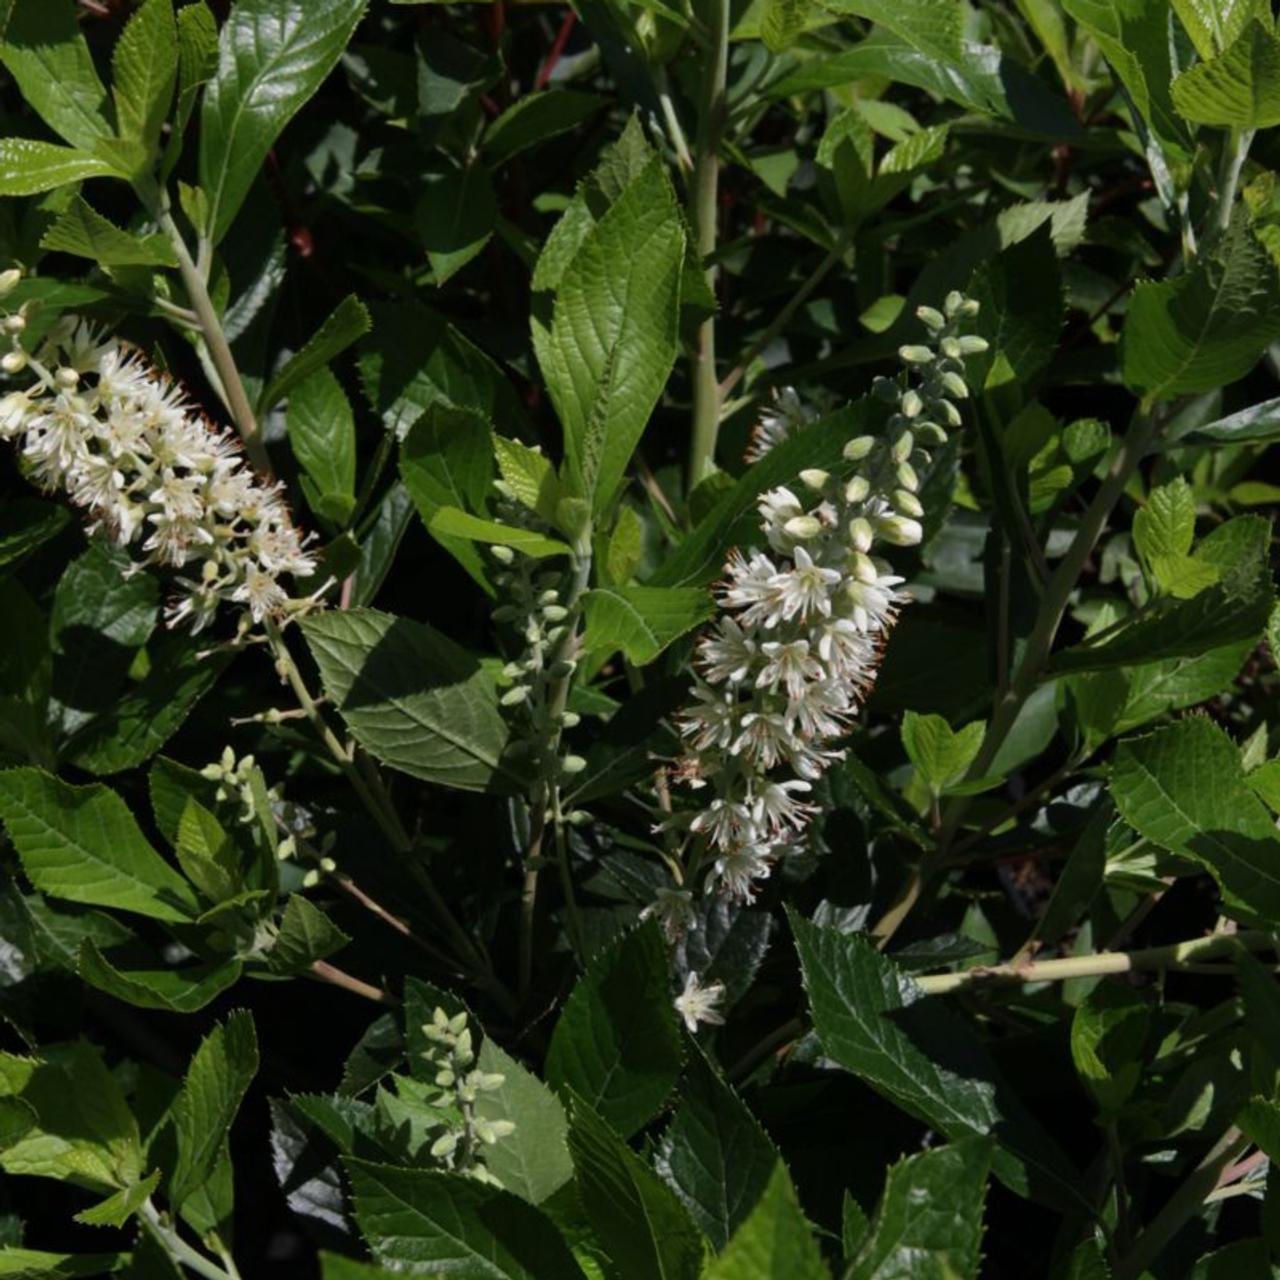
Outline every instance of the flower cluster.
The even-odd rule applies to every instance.
[[[776,861],[795,846],[815,810],[808,798],[814,782],[843,752],[836,748],[873,683],[887,635],[905,598],[901,578],[876,550],[917,545],[923,538],[920,476],[930,454],[962,420],[956,402],[966,397],[963,357],[987,349],[985,340],[958,332],[978,304],[953,292],[942,311],[922,307],[918,314],[932,335],[931,344],[901,347],[909,385],[880,378],[874,391],[897,402],[884,437],[860,436],[847,442],[843,455],[855,468],[845,479],[821,470],[801,471],[797,488],[777,487],[758,499],[765,548],[732,552],[717,598],[725,612],[698,643],[693,700],[679,719],[687,750],[676,776],[711,793],[688,826],[706,841],[712,857],[709,879],[724,895],[748,901]],[[765,447],[802,425],[805,415],[793,393],[785,394],[757,442]]]
[[[484,1072],[475,1067],[475,1054],[465,1011],[450,1017],[437,1006],[430,1022],[423,1026],[423,1033],[431,1044],[424,1057],[435,1070],[434,1083],[441,1091],[436,1106],[456,1109],[457,1121],[444,1125],[430,1147],[430,1154],[451,1171],[497,1185],[496,1181],[483,1164],[483,1146],[491,1146],[515,1131],[515,1123],[505,1119],[489,1120],[476,1115],[476,1103],[481,1094],[500,1089],[506,1080],[502,1074]]]
[[[291,601],[281,576],[309,577],[317,567],[290,515],[279,484],[263,483],[245,462],[237,439],[204,420],[173,381],[149,366],[141,355],[82,321],[64,319],[29,356],[18,344],[27,322],[21,310],[1,321],[14,346],[0,361],[9,376],[34,375],[31,383],[0,398],[0,437],[17,443],[27,475],[46,492],[60,493],[93,517],[94,527],[136,554],[139,563],[177,569],[180,594],[167,611],[169,626],[188,623],[195,632],[208,625],[223,601],[246,608],[255,623],[286,612]],[[0,282],[11,290],[17,278],[6,272]]]

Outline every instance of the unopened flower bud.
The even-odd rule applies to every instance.
[[[942,383],[947,392],[956,399],[962,400],[968,398],[969,393],[967,384],[960,375],[952,371],[948,371],[942,375]]]
[[[914,439],[911,431],[904,431],[895,441],[891,451],[891,455],[896,464],[905,462],[910,456],[914,447]]]
[[[946,421],[948,426],[955,428],[960,426],[963,420],[959,410],[953,403],[944,399],[936,402],[937,408]]]
[[[0,358],[0,368],[7,374],[18,374],[27,366],[27,354],[20,350],[12,350]]]
[[[583,757],[570,754],[562,758],[561,763],[561,769],[564,774],[573,775],[580,773],[587,767],[587,761]]]
[[[990,344],[986,339],[976,335],[964,335],[957,340],[961,353],[965,355],[983,353],[989,350]]]
[[[513,707],[523,704],[529,696],[529,687],[522,685],[517,685],[503,693],[500,699],[501,706]]]
[[[896,470],[896,475],[899,483],[903,488],[915,492],[919,487],[919,479],[916,472],[909,462],[900,462]]]
[[[942,339],[939,345],[942,353],[947,359],[957,359],[962,355],[959,340],[954,336],[948,335]]]
[[[899,357],[908,364],[927,364],[932,363],[935,357],[933,351],[927,346],[915,344],[908,344],[899,348]]]
[[[866,499],[870,490],[870,481],[863,475],[854,475],[847,483],[844,490],[845,501],[850,504],[860,503]]]
[[[871,436],[860,436],[851,439],[845,444],[842,451],[845,459],[849,461],[858,461],[864,459],[871,451],[875,444],[875,438]]]
[[[851,561],[851,567],[854,579],[859,583],[874,583],[879,575],[875,564],[871,557],[863,552],[855,551]]]
[[[511,547],[503,544],[493,544],[489,549],[491,553],[501,564],[509,566],[515,561],[515,552]]]
[[[805,485],[816,492],[820,492],[825,486],[829,479],[829,473],[824,470],[811,468],[800,471],[799,477]]]
[[[19,268],[10,268],[0,273],[0,296],[7,294],[21,281],[22,273]]]
[[[542,612],[544,618],[548,621],[553,623],[562,621],[568,617],[568,610],[563,606],[556,604],[551,604],[543,607]]]
[[[857,517],[849,522],[848,531],[849,541],[857,552],[868,552],[873,544],[874,536],[874,531],[869,521],[863,517]]]
[[[914,493],[904,489],[898,489],[893,496],[893,502],[896,509],[902,514],[917,519],[923,515],[923,506],[918,498]]]
[[[930,329],[936,332],[946,326],[946,320],[942,313],[933,307],[925,306],[920,306],[916,312],[917,317]]]
[[[818,535],[822,529],[822,522],[815,517],[808,514],[789,518],[783,525],[784,532],[791,537],[800,540],[806,540]]]
[[[915,434],[920,441],[925,444],[940,445],[946,443],[948,437],[944,429],[934,422],[922,421],[915,424]]]
[[[917,545],[923,540],[923,530],[919,522],[902,516],[891,516],[881,522],[879,532],[884,539],[898,546],[910,546]]]
[[[27,322],[25,317],[22,314],[16,313],[5,317],[3,324],[5,331],[12,335],[16,335],[20,334],[25,330]]]
[[[964,299],[961,304],[960,309],[960,314],[965,317],[971,318],[977,316],[980,311],[980,303],[975,299]]]
[[[916,418],[923,410],[923,401],[917,391],[910,389],[903,394],[900,404],[902,414],[910,419]]]
[[[965,301],[964,297],[958,290],[952,290],[947,295],[944,301],[944,307],[947,317],[955,317],[960,311]]]
[[[571,711],[566,711],[561,714],[560,722],[563,727],[569,729],[576,727],[581,721],[581,717],[578,713]]]
[[[544,591],[539,595],[538,600],[539,605],[544,606],[556,604],[559,600],[559,593],[554,589],[549,589]]]

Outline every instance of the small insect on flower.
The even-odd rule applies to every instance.
[[[699,1023],[723,1024],[724,1018],[718,1008],[725,995],[724,983],[713,982],[703,986],[697,973],[691,971],[687,976],[682,993],[674,998],[674,1005],[690,1033],[696,1033]]]

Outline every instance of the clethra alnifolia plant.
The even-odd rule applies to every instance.
[[[1272,0],[456,0],[0,0],[0,1279],[365,1280],[444,1274],[474,1280],[1254,1280],[1280,1267],[1280,727],[1273,449],[1280,429],[1280,32]]]

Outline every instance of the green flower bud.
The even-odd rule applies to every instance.
[[[934,352],[927,346],[915,344],[910,344],[900,347],[898,352],[899,356],[905,363],[922,365],[932,363],[935,358]]]
[[[19,268],[10,268],[0,273],[0,296],[7,294],[21,281],[22,273]]]
[[[568,775],[574,775],[583,771],[587,766],[587,762],[583,757],[571,754],[565,756],[561,761],[561,768],[562,772]]]
[[[815,517],[808,514],[789,518],[783,525],[783,530],[788,536],[801,540],[807,540],[820,534],[822,530],[822,522]]]
[[[856,551],[865,553],[870,550],[874,539],[874,531],[869,521],[863,517],[857,517],[850,521],[848,528],[849,541]]]
[[[916,312],[917,317],[931,330],[937,332],[946,326],[946,320],[942,313],[933,307],[925,306],[920,306]]]
[[[844,490],[845,501],[850,504],[855,504],[864,501],[870,490],[870,482],[865,476],[855,475],[847,483]]]
[[[961,310],[965,302],[964,296],[958,291],[952,290],[947,295],[944,301],[944,309],[948,317],[955,317]]]
[[[503,544],[493,544],[489,549],[492,555],[503,565],[510,566],[515,561],[515,553],[512,548]]]
[[[923,401],[916,390],[910,389],[903,394],[900,404],[902,414],[910,419],[916,418],[923,410]]]
[[[990,344],[986,339],[976,335],[964,335],[957,340],[962,354],[980,354],[989,350]]]
[[[5,373],[13,375],[21,372],[26,366],[28,357],[25,352],[14,350],[6,353],[0,360],[0,367]]]
[[[849,461],[858,461],[864,459],[871,452],[876,442],[873,436],[860,436],[849,440],[844,446],[842,452],[845,459]]]
[[[904,431],[894,442],[891,452],[891,456],[896,463],[901,463],[910,457],[914,447],[914,437],[910,431]]]
[[[968,387],[964,379],[957,373],[949,371],[942,375],[942,384],[950,395],[959,400],[967,399],[969,395]]]
[[[916,472],[909,462],[904,461],[900,463],[896,469],[896,475],[899,483],[903,488],[913,492],[919,489],[919,479]]]
[[[894,507],[902,514],[914,518],[920,518],[923,514],[923,506],[915,494],[905,489],[900,489],[893,494]]]
[[[816,492],[822,492],[829,479],[829,473],[824,470],[812,468],[800,471],[799,477],[805,485]]]
[[[518,685],[504,692],[499,701],[501,706],[512,707],[522,705],[528,699],[530,690],[528,686]]]

